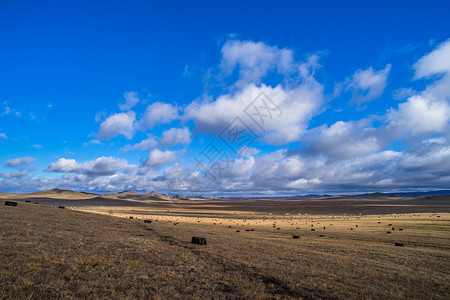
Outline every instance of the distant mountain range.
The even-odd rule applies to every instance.
[[[190,198],[179,195],[172,196],[165,194],[161,194],[157,192],[153,191],[150,193],[140,193],[130,190],[125,190],[117,193],[101,194],[86,192],[80,192],[55,188],[51,190],[20,194],[18,193],[9,193],[0,191],[0,197],[5,197],[13,195],[31,197],[57,197],[85,199],[96,197],[101,197],[110,198],[144,200],[150,199],[173,200],[185,200]],[[436,191],[423,191],[407,192],[385,193],[368,193],[352,195],[347,195],[343,194],[339,195],[319,194],[284,196],[273,197],[263,196],[237,197],[228,197],[224,196],[216,197],[194,197],[200,199],[209,199],[213,198],[220,199],[310,199],[336,197],[359,197],[370,198],[393,197],[416,197],[435,196],[450,195],[450,190],[438,190]]]

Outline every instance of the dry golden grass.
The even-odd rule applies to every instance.
[[[0,298],[10,299],[95,298],[184,298],[296,298],[317,299],[332,298],[373,299],[450,299],[450,213],[419,213],[413,214],[353,216],[333,215],[290,215],[258,213],[239,211],[235,214],[227,209],[173,207],[169,209],[133,207],[90,207],[96,214],[22,202],[16,207],[5,206],[0,199]],[[207,238],[208,246],[191,245],[190,241],[193,235]],[[144,219],[154,220],[151,224],[143,224]],[[404,247],[395,247],[396,242],[404,243]],[[300,239],[292,239],[293,235],[299,235]]]

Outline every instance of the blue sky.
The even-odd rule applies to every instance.
[[[450,187],[450,37],[449,4],[445,1],[378,1],[370,4],[357,1],[283,1],[278,3],[262,1],[225,1],[218,3],[205,1],[156,3],[144,1],[0,1],[0,191],[18,192],[62,188],[100,192],[126,190],[234,195],[332,193],[440,189]],[[244,134],[233,142],[233,130]]]

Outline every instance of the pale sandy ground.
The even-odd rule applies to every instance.
[[[209,228],[213,231],[221,231],[227,229],[231,229],[243,231],[250,229],[272,236],[272,234],[301,235],[307,234],[316,236],[323,235],[327,237],[338,236],[342,234],[347,235],[373,236],[374,234],[379,238],[409,242],[421,238],[430,239],[440,239],[440,244],[447,245],[450,251],[450,213],[423,213],[401,214],[369,215],[294,215],[270,214],[243,212],[216,211],[186,210],[144,210],[136,208],[129,208],[119,207],[115,208],[107,207],[91,207],[80,211],[91,212],[123,218],[132,218],[136,220],[151,220],[155,222],[172,223],[179,225],[197,226],[203,229]]]

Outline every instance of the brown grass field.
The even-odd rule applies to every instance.
[[[386,197],[379,195],[364,197],[335,197],[324,199],[256,199],[210,200],[202,199],[173,201],[136,195],[125,196],[118,194],[102,196],[63,191],[52,191],[24,195],[0,194],[0,299],[197,299],[209,298],[270,299],[450,299],[450,204],[448,196],[415,198]],[[208,240],[205,246],[191,244],[192,236],[204,237]],[[17,201],[18,207],[4,206],[6,199]],[[145,219],[153,220],[151,224],[143,223]],[[405,246],[394,246],[401,242]]]

